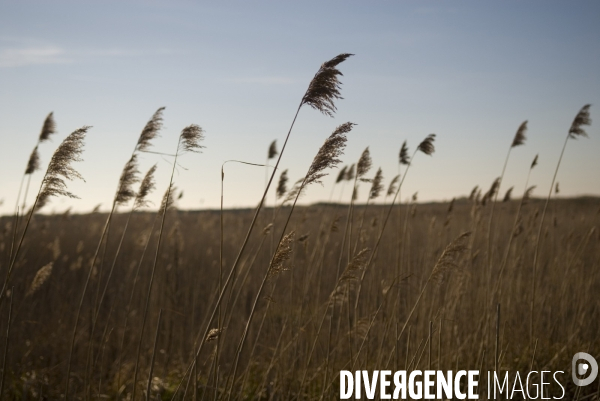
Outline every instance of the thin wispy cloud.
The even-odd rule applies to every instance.
[[[150,50],[140,49],[111,48],[107,49],[92,49],[83,51],[79,51],[74,54],[83,57],[138,57],[151,56],[172,55],[178,52],[168,49],[154,49]]]
[[[33,65],[56,64],[67,63],[71,61],[67,56],[65,50],[60,47],[48,45],[46,46],[41,46],[17,48],[8,48],[0,49],[0,67],[15,67]]]
[[[83,62],[90,59],[107,58],[142,57],[172,55],[178,52],[168,49],[138,49],[116,48],[64,49],[64,47],[52,44],[43,43],[35,39],[10,37],[0,36],[0,68],[6,68],[36,65],[61,64],[77,62]]]

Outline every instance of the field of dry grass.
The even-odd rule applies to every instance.
[[[600,246],[600,199],[555,200],[549,206],[550,224],[544,229],[533,340],[530,336],[530,292],[532,252],[542,202],[535,200],[526,205],[501,278],[500,271],[518,202],[498,203],[491,271],[487,266],[485,233],[490,207],[465,200],[457,201],[450,212],[447,204],[418,204],[395,208],[377,254],[362,282],[361,298],[356,306],[357,280],[347,280],[347,286],[337,284],[338,269],[348,266],[348,253],[341,250],[348,206],[320,205],[297,208],[289,228],[297,233],[291,245],[292,252],[282,271],[269,277],[241,356],[232,397],[287,399],[301,391],[308,399],[333,398],[339,388],[333,384],[340,369],[410,368],[494,368],[496,305],[501,304],[500,349],[500,370],[536,369],[565,370],[573,353],[581,349],[599,352],[600,343],[597,337]],[[236,349],[273,249],[273,234],[284,220],[279,218],[268,233],[261,230],[272,222],[272,209],[265,209],[259,217],[260,229],[251,240],[232,291],[226,292],[227,304],[222,313],[222,336],[206,343],[194,371],[197,387],[184,376],[219,285],[219,211],[170,211],[148,314],[148,331],[143,341],[138,385],[144,389],[154,354],[153,389],[167,400],[182,379],[181,395],[199,398],[227,388]],[[66,365],[77,302],[106,214],[36,216],[15,275],[12,320],[6,377],[6,394],[57,397],[64,386]],[[115,215],[109,237],[94,268],[76,345],[71,379],[73,391],[83,396],[86,384],[93,399],[99,395],[130,395],[140,325],[152,263],[149,252],[139,265],[148,236],[150,249],[156,246],[158,229],[150,233],[155,213],[134,214],[109,283],[108,275],[127,216]],[[403,335],[396,338],[445,246],[464,231],[470,231],[469,250],[459,257],[456,269],[426,290]],[[223,265],[230,266],[252,217],[250,210],[225,211]],[[361,234],[354,224],[352,259],[361,249],[372,249],[381,224],[383,206],[369,207]],[[29,292],[37,271],[52,262],[52,274],[34,292]],[[5,259],[11,234],[10,218],[2,218],[2,254]],[[108,288],[91,338],[92,315],[104,286]],[[219,345],[219,370],[215,376],[214,359]],[[433,329],[431,349],[428,344],[430,321]],[[359,216],[365,207],[355,207]],[[157,332],[158,314],[163,311]]]
[[[0,330],[2,334],[0,399],[234,400],[327,400],[339,397],[339,370],[424,370],[565,371],[563,382],[569,399],[597,399],[598,385],[576,388],[570,380],[570,360],[577,351],[600,354],[598,326],[600,319],[600,198],[557,199],[556,173],[547,198],[533,198],[529,174],[537,163],[537,156],[523,176],[523,192],[498,196],[504,172],[493,183],[449,203],[422,204],[400,191],[414,159],[435,152],[435,135],[429,135],[411,152],[404,142],[397,161],[401,175],[384,184],[381,172],[375,170],[367,147],[356,163],[338,170],[352,123],[340,124],[319,149],[304,177],[289,186],[286,171],[278,168],[295,120],[279,151],[274,144],[269,148],[267,162],[275,167],[257,209],[184,211],[177,209],[178,192],[173,180],[178,155],[201,150],[204,131],[197,125],[187,126],[180,134],[173,158],[171,180],[158,211],[148,211],[145,197],[155,188],[152,169],[142,176],[137,163],[138,153],[147,151],[162,126],[162,108],[148,121],[119,179],[110,213],[48,215],[37,212],[57,196],[75,197],[68,190],[68,181],[80,177],[75,167],[81,156],[88,126],[75,131],[60,144],[51,159],[31,209],[0,218]],[[326,115],[334,115],[341,88],[337,66],[352,55],[342,54],[324,63],[310,82],[297,111],[307,105]],[[346,193],[346,202],[296,206],[300,195],[327,174],[338,174],[331,195]],[[588,104],[579,111],[566,135],[563,152],[570,139],[587,136],[584,127],[591,124]],[[40,168],[36,146],[28,162],[18,197],[29,191],[29,177]],[[526,121],[518,129],[505,157],[507,166],[512,148],[526,144]],[[52,113],[43,124],[38,146],[55,132]],[[349,199],[358,185],[370,187],[368,199]],[[277,196],[277,208],[264,203],[266,196]]]

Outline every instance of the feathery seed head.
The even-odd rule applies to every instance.
[[[339,172],[335,182],[335,184],[337,184],[343,180],[344,180],[348,166],[344,166]]]
[[[306,104],[326,115],[333,117],[336,110],[335,100],[342,99],[340,92],[341,83],[337,77],[344,75],[335,67],[353,54],[344,53],[339,55],[328,61],[322,64],[320,68],[313,78],[302,100],[302,105]]]
[[[468,199],[471,201],[475,200],[476,195],[479,188],[477,185],[472,189],[472,190],[470,194]]]
[[[448,214],[452,212],[454,208],[455,201],[455,197],[454,199],[453,197],[449,205],[448,210],[447,209]]]
[[[525,144],[526,136],[525,134],[527,130],[527,125],[528,121],[526,120],[521,124],[516,133],[512,143],[511,147],[514,147]]]
[[[418,146],[418,150],[426,154],[427,155],[431,155],[434,153],[435,149],[433,142],[434,142],[436,135],[434,134],[429,134]]]
[[[538,163],[538,156],[537,153],[531,165],[530,169],[533,169]]]
[[[573,121],[569,131],[569,137],[576,140],[578,136],[589,137],[585,131],[581,126],[587,126],[591,125],[591,120],[589,110],[591,106],[589,103],[580,110]]]
[[[204,139],[204,132],[202,128],[195,124],[193,124],[183,129],[180,135],[180,144],[184,151],[198,152],[205,147],[198,143]]]
[[[303,195],[304,189],[307,185],[303,185],[303,179],[299,179],[294,183],[292,187],[287,194],[283,202],[284,204],[293,200],[297,197],[299,197]]]
[[[278,151],[276,145],[276,140],[274,140],[270,145],[268,151],[268,158],[269,160],[273,158],[278,155]]]
[[[287,191],[288,174],[288,170],[286,168],[281,174],[279,178],[276,194],[277,199],[279,199],[284,196]]]
[[[163,112],[166,107],[162,107],[157,110],[149,121],[148,121],[139,137],[138,142],[135,150],[143,152],[148,150],[151,145],[151,141],[157,137],[162,126],[163,120]]]
[[[399,181],[400,177],[400,175],[396,175],[391,181],[388,188],[387,193],[386,195],[389,196],[393,194],[397,191],[397,187],[396,187]]]
[[[47,280],[51,276],[53,266],[53,262],[51,262],[39,269],[34,278],[31,284],[29,289],[26,294],[27,297],[35,293]]]
[[[359,179],[363,177],[370,170],[372,166],[372,159],[371,159],[369,147],[367,147],[363,152],[361,155],[357,164],[356,173],[357,178]]]
[[[209,342],[218,339],[223,330],[223,329],[216,328],[212,328],[208,333],[206,337],[205,342]]]
[[[513,189],[514,189],[514,185],[513,187],[510,187],[505,194],[504,199],[503,197],[503,202],[507,202],[510,201]]]
[[[53,112],[52,112],[50,113],[49,113],[45,120],[41,131],[39,137],[38,142],[41,143],[49,139],[52,134],[56,133],[56,125],[53,116]]]
[[[343,302],[347,299],[345,295],[347,292],[346,290],[355,282],[359,279],[359,272],[363,270],[366,264],[368,255],[371,250],[368,248],[364,248],[354,255],[342,273],[334,290],[331,294],[329,300],[330,304]]]
[[[533,190],[537,187],[534,185],[527,189],[523,197],[523,205],[527,204],[531,197]]]
[[[273,226],[273,223],[269,223],[268,225],[263,228],[262,234],[264,235],[268,235],[270,233]]]
[[[405,141],[404,141],[401,148],[399,155],[399,163],[403,165],[408,165],[410,161],[409,158],[409,150],[407,146],[407,142]]]
[[[144,207],[148,205],[150,201],[146,199],[150,192],[152,192],[155,188],[154,174],[158,166],[155,163],[148,171],[142,180],[137,194],[135,199],[134,208],[138,209],[139,208]]]
[[[500,177],[499,177],[495,179],[487,193],[484,195],[484,199],[488,200],[492,200],[495,196],[498,191],[500,184]]]
[[[445,249],[436,263],[429,279],[440,285],[444,282],[448,275],[454,271],[458,270],[460,259],[468,248],[468,243],[471,232],[467,232],[462,234],[450,243]]]
[[[341,161],[339,158],[343,153],[347,140],[346,134],[352,130],[352,128],[355,124],[348,122],[337,127],[331,135],[326,140],[319,150],[312,163],[306,176],[304,186],[314,183],[321,183],[320,179],[326,175],[323,171],[328,168],[336,167]]]
[[[373,178],[371,187],[369,195],[369,199],[376,199],[380,194],[383,189],[383,185],[382,183],[383,179],[382,170],[383,169],[379,168],[374,178]]]
[[[129,161],[125,165],[120,176],[118,189],[115,195],[114,201],[115,205],[122,205],[127,203],[130,199],[135,198],[136,194],[132,187],[132,185],[140,181],[138,177],[139,173],[138,167],[137,154],[133,154]]]
[[[345,179],[346,181],[350,181],[354,179],[355,171],[355,164],[353,163],[346,171]]]
[[[32,152],[28,161],[28,162],[25,173],[27,175],[32,174],[40,168],[40,159],[38,150],[38,146],[36,145]]]
[[[292,231],[283,237],[271,262],[268,273],[269,277],[272,277],[288,269],[288,268],[283,265],[291,258],[292,254],[292,247],[295,235],[295,231]]]
[[[172,181],[169,187],[165,192],[162,199],[161,204],[159,211],[159,215],[163,213],[174,205],[175,197],[175,192],[176,188],[173,182]]]
[[[83,180],[83,178],[71,165],[72,162],[82,161],[81,156],[83,149],[85,136],[90,127],[85,126],[70,134],[59,146],[54,153],[47,169],[46,174],[42,182],[42,188],[38,198],[36,208],[39,209],[46,205],[50,198],[58,195],[65,196],[72,198],[79,198],[67,190],[67,186],[65,180],[72,180],[76,178]]]

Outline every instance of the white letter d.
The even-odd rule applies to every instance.
[[[340,399],[348,399],[352,396],[354,385],[353,380],[353,376],[351,372],[344,370],[340,371]],[[346,381],[348,382],[346,386]]]

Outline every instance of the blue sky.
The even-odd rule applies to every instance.
[[[76,166],[87,181],[69,185],[81,200],[56,199],[44,210],[89,210],[98,203],[109,206],[120,173],[145,123],[159,106],[165,106],[165,127],[153,150],[173,153],[180,130],[193,122],[207,130],[204,153],[184,155],[174,181],[184,192],[181,208],[218,207],[221,164],[229,158],[264,164],[268,144],[276,138],[280,146],[305,88],[321,63],[344,51],[357,54],[341,65],[344,100],[340,100],[335,118],[326,117],[311,109],[302,109],[282,163],[293,181],[303,176],[319,146],[338,124],[348,121],[358,124],[351,133],[343,161],[350,165],[369,145],[375,168],[381,166],[387,183],[397,172],[397,153],[404,139],[412,150],[428,133],[437,133],[436,152],[431,158],[419,154],[405,182],[403,198],[418,191],[420,200],[446,200],[468,194],[475,184],[487,188],[500,173],[508,147],[521,121],[530,120],[527,144],[513,150],[501,192],[514,185],[516,194],[522,193],[528,167],[537,152],[541,159],[531,178],[539,197],[547,193],[566,133],[576,112],[586,103],[592,103],[591,116],[595,122],[600,100],[600,2],[505,1],[501,2],[450,1],[301,1],[196,2],[188,1],[0,1],[0,200],[4,200],[0,213],[12,212],[21,175],[47,112],[54,111],[59,133],[40,148],[44,167],[61,139],[82,125],[91,125],[83,161]],[[558,178],[562,196],[600,195],[599,125],[588,127],[589,138],[569,142]],[[226,165],[225,204],[231,207],[256,205],[264,186],[264,168],[230,164]],[[148,154],[143,157],[142,170],[158,162],[157,203],[168,184],[170,159]],[[328,201],[335,170],[322,186],[311,187],[302,202]],[[37,190],[42,174],[33,175],[31,194]]]

